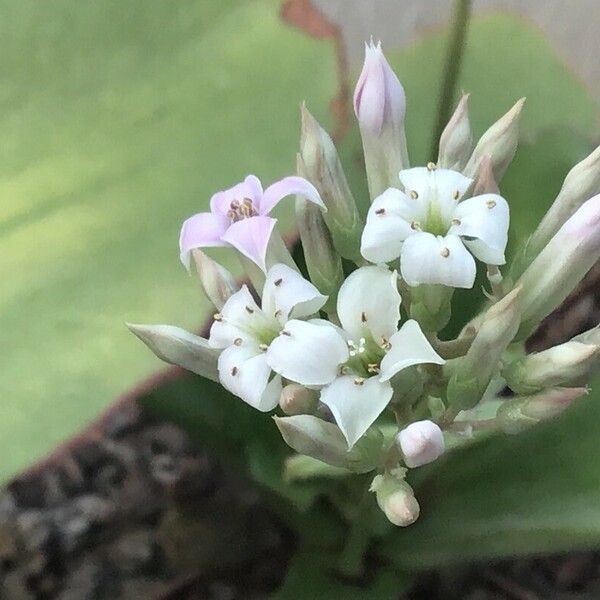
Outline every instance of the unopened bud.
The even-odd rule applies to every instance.
[[[298,384],[287,384],[282,390],[279,403],[280,407],[285,414],[290,416],[304,414],[310,414],[316,409],[318,402],[318,393],[314,390],[308,389]]]
[[[468,104],[469,94],[464,94],[461,98],[452,116],[441,135],[439,144],[438,165],[439,167],[458,171],[462,171],[466,165],[473,148],[473,140],[468,111]]]
[[[227,269],[210,258],[202,251],[195,248],[192,252],[192,257],[203,289],[207,296],[218,310],[222,308],[229,297],[239,289],[234,277]]]
[[[456,409],[465,410],[472,408],[480,401],[498,366],[499,359],[515,336],[519,328],[521,312],[521,288],[516,288],[490,307],[484,315],[474,340],[465,356],[446,363],[448,371],[452,373],[448,385],[447,394],[449,405]]]
[[[519,339],[524,339],[533,332],[539,323],[562,303],[600,257],[600,194],[586,202],[565,222],[546,246],[523,273],[517,283],[523,290],[523,312],[521,328],[518,335]]]
[[[365,58],[362,70],[354,92],[354,108],[359,124],[362,140],[370,195],[372,200],[391,186],[397,186],[399,171],[409,167],[404,126],[406,103],[404,89],[383,54],[380,42],[376,45],[372,42],[365,45]]]
[[[327,209],[323,217],[331,233],[335,247],[342,256],[352,260],[360,258],[360,238],[364,224],[359,214],[355,200],[347,182],[339,156],[331,138],[303,104],[301,108],[302,126],[300,145],[300,156],[298,160],[298,174],[309,180],[317,189]]]
[[[539,225],[529,241],[526,248],[527,253],[525,268],[548,243],[552,237],[559,229],[579,208],[585,201],[600,192],[600,147],[598,147],[585,159],[573,167],[566,177],[559,194]]]
[[[488,155],[491,160],[495,181],[499,183],[515,154],[517,148],[519,132],[519,122],[525,98],[522,98],[502,117],[485,132],[478,142],[464,170],[464,174],[469,177],[475,177],[478,171],[480,162],[483,156]]]
[[[378,475],[374,478],[369,490],[375,492],[378,505],[392,524],[403,527],[410,525],[418,519],[420,511],[419,505],[415,497],[411,486],[401,477],[386,473],[385,475]]]
[[[444,453],[445,447],[443,434],[439,426],[435,423],[429,420],[424,420],[412,423],[400,431],[397,436],[397,442],[403,454],[406,465],[411,468],[418,467],[432,462]]]
[[[344,278],[341,259],[334,247],[330,232],[325,223],[322,212],[319,208],[302,197],[297,196],[295,208],[297,225],[302,245],[305,262],[311,280],[321,293],[329,297],[325,310],[335,309],[338,290]]]
[[[330,465],[347,469],[354,472],[361,473],[373,470],[379,462],[383,443],[383,434],[376,428],[370,428],[349,451],[345,437],[337,425],[323,420],[311,415],[304,414],[286,417],[274,417],[275,422],[285,442],[297,452],[322,461]]]
[[[541,421],[553,418],[561,414],[576,400],[587,393],[587,388],[559,388],[530,396],[517,398],[504,402],[497,411],[496,419],[504,432],[512,434],[520,432]]]
[[[576,341],[570,341],[537,353],[531,354],[504,369],[503,374],[509,387],[514,391],[520,394],[530,394],[546,388],[582,383],[587,379],[593,369],[598,365],[600,356],[600,346]]]
[[[490,193],[499,194],[499,188],[494,176],[492,162],[490,156],[484,155],[480,161],[478,171],[475,180],[473,195],[474,196]]]

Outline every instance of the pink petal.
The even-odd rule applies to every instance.
[[[264,271],[266,271],[266,256],[267,248],[276,220],[266,216],[259,216],[241,220],[231,225],[221,239],[235,248],[245,256],[254,262]]]
[[[365,45],[365,57],[362,71],[356,86],[354,94],[354,111],[361,125],[376,134],[380,132],[382,126],[385,106],[385,85],[386,79],[380,56],[380,48],[372,43]]]
[[[290,176],[282,179],[269,186],[265,191],[258,207],[258,210],[261,215],[266,215],[278,204],[280,200],[289,195],[301,195],[310,201],[325,209],[325,206],[316,188],[310,182],[303,178],[298,176]]]
[[[243,182],[237,184],[229,189],[215,193],[210,200],[210,204],[211,212],[226,215],[230,208],[231,203],[234,201],[240,202],[246,198],[250,199],[257,208],[263,193],[261,181],[256,176],[252,175],[248,175]]]
[[[223,246],[227,245],[220,239],[230,225],[230,220],[219,214],[207,213],[199,213],[187,219],[183,224],[181,229],[179,242],[180,248],[180,260],[189,272],[190,266],[191,251],[196,248],[206,247]]]

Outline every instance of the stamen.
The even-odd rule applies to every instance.
[[[458,190],[457,189],[453,196],[454,199],[457,200],[459,199],[460,195],[460,191]]]
[[[458,226],[461,225],[461,220],[456,218],[455,218],[451,220],[452,225]]]
[[[380,369],[377,363],[369,363],[367,366],[368,373],[377,374],[380,372]]]
[[[240,204],[239,201],[235,200],[233,200],[230,204],[230,209],[231,207],[232,211],[236,211],[240,208]]]
[[[281,333],[281,335],[291,336],[291,333],[285,330],[282,330]]]
[[[249,314],[253,314],[254,313],[254,309],[250,308],[252,307],[246,306],[245,309]]]
[[[446,247],[444,247],[441,251],[440,253],[442,257],[447,258],[450,254],[450,250]]]
[[[435,163],[431,162],[427,163],[427,168],[429,171],[433,171],[437,168]]]
[[[418,199],[419,195],[417,191],[413,190],[411,191],[410,192],[410,197],[415,200]]]
[[[232,210],[229,210],[227,213],[227,217],[232,221],[236,221],[238,216],[236,212]]]
[[[215,313],[213,316],[213,318],[214,320],[219,322],[223,320],[223,317],[221,313]]]
[[[419,222],[417,221],[413,221],[411,224],[411,229],[415,230],[416,231],[421,231],[421,227]]]
[[[360,377],[358,377],[354,379],[354,384],[360,386],[362,386],[364,383],[364,378]]]
[[[375,214],[380,215],[381,215],[385,214],[385,210],[384,208],[380,208],[375,211]]]
[[[496,205],[496,201],[492,200],[490,200],[486,202],[486,207],[487,205],[488,209],[493,209]]]
[[[275,318],[279,318],[282,314],[282,310],[279,309],[275,311],[274,316]]]
[[[239,370],[237,366],[234,366],[231,370],[231,374],[232,376],[236,376]]]
[[[349,353],[350,357],[352,357],[356,356],[357,352],[354,350],[350,350]]]
[[[361,322],[365,323],[367,321],[367,317],[366,312],[363,311],[361,314]]]
[[[275,281],[274,280],[274,285],[276,286],[280,286],[283,280],[281,279],[283,278],[280,278]]]
[[[267,351],[269,345],[262,343],[260,344],[259,345],[259,350],[261,350],[263,352]]]
[[[343,365],[339,365],[338,372],[340,375],[344,375],[348,373],[348,368],[347,366],[342,364]]]
[[[242,338],[238,338],[240,337],[236,338],[235,338],[233,342],[235,346],[241,346],[243,342]]]

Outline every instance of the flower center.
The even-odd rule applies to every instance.
[[[230,203],[230,208],[227,213],[228,218],[233,222],[235,222],[259,215],[255,207],[252,200],[248,198],[245,198],[240,201],[235,200]]]
[[[348,345],[350,358],[342,367],[342,372],[347,373],[353,373],[358,379],[370,377],[379,373],[381,361],[385,355],[385,350],[384,346],[377,343],[369,333],[366,337],[361,337],[358,341],[354,340],[348,340],[347,345]]]

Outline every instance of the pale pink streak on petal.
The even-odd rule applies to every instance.
[[[179,239],[181,261],[188,270],[190,269],[191,251],[196,248],[220,246],[228,245],[222,241],[221,237],[226,231],[230,224],[230,221],[222,215],[210,213],[199,213],[185,220],[182,226]]]
[[[245,180],[226,190],[215,193],[210,200],[210,204],[211,212],[226,215],[230,209],[233,201],[240,203],[246,198],[251,199],[256,208],[259,206],[263,191],[260,180],[255,175],[248,175]]]
[[[325,206],[317,190],[310,182],[303,178],[298,176],[290,176],[282,179],[269,186],[264,192],[262,199],[257,207],[258,211],[261,215],[266,215],[285,197],[291,195],[301,195],[310,201],[325,209]]]
[[[259,216],[241,220],[231,225],[221,239],[235,248],[245,256],[254,262],[264,271],[266,271],[266,264],[265,266],[267,248],[276,220],[266,216]]]

